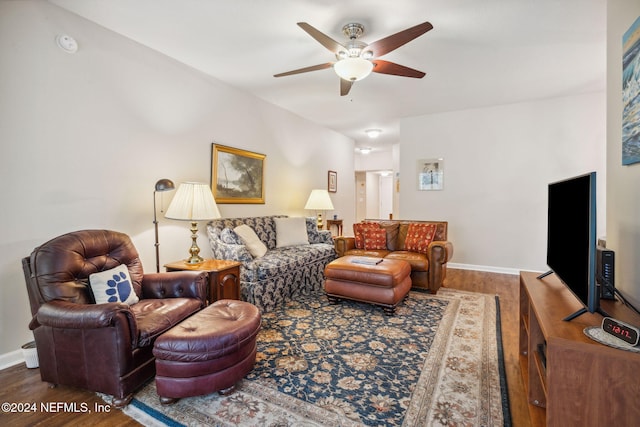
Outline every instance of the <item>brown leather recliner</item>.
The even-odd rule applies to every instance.
[[[53,386],[60,384],[83,388],[112,395],[114,406],[122,407],[130,401],[134,391],[155,375],[155,361],[152,351],[155,338],[206,305],[207,273],[191,271],[145,274],[136,249],[126,234],[105,230],[85,230],[70,233],[57,237],[34,249],[30,256],[22,260],[33,318],[28,327],[33,331],[38,353],[41,378]],[[109,270],[121,264],[127,266],[134,290],[140,299],[138,303],[132,305],[116,302],[96,304],[89,286],[89,274]]]

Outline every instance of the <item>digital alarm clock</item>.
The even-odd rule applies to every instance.
[[[632,346],[637,346],[639,341],[640,333],[640,329],[610,317],[604,317],[602,324],[603,331],[626,342]]]

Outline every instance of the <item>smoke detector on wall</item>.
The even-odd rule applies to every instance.
[[[68,35],[56,35],[56,41],[57,45],[63,50],[68,53],[75,53],[78,49],[78,45],[75,39]]]

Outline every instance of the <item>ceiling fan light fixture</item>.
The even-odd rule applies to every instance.
[[[340,60],[334,64],[334,70],[339,77],[348,81],[355,81],[362,80],[370,74],[374,66],[372,62],[362,58],[355,58],[351,57]]]
[[[361,55],[362,58],[367,59],[372,59],[374,55],[372,51],[368,50],[366,51],[364,51]]]

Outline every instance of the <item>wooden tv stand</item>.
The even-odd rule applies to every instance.
[[[596,342],[585,335],[583,331],[586,326],[601,325],[602,315],[586,313],[568,322],[561,320],[580,309],[581,305],[576,298],[554,274],[537,280],[538,272],[520,272],[520,328],[519,337],[520,363],[533,426],[636,426],[640,421],[640,354],[610,347]],[[610,316],[636,326],[640,326],[640,317],[620,302],[602,300],[601,306]]]

